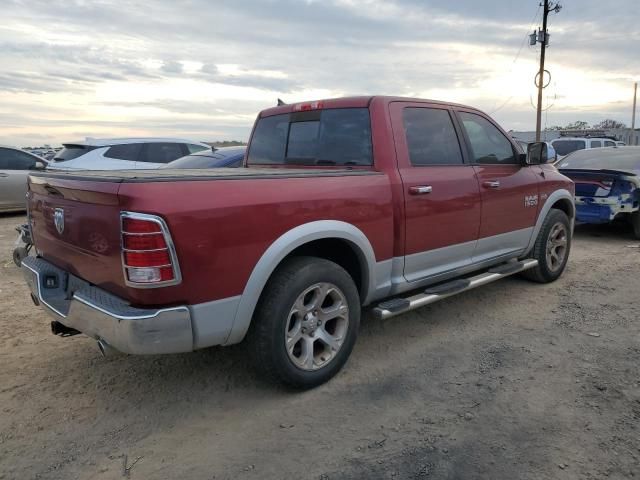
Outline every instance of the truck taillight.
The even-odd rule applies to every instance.
[[[318,110],[323,108],[323,102],[321,101],[312,101],[314,102],[301,103],[295,104],[293,108],[294,111],[298,112],[303,111],[307,111]]]
[[[141,288],[149,288],[177,284],[182,280],[175,250],[168,227],[162,218],[154,215],[129,212],[121,212],[122,261],[126,285]]]

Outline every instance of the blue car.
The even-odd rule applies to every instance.
[[[166,169],[192,169],[215,168],[227,167],[236,168],[242,166],[246,149],[246,146],[235,146],[233,147],[224,147],[198,151],[170,162],[159,168]]]
[[[576,151],[566,156],[556,165],[560,172],[574,181],[576,190],[575,199],[577,213],[576,218],[578,222],[596,224],[608,223],[614,220],[626,219],[633,225],[635,236],[640,240],[640,147],[625,146],[621,147],[587,149]]]

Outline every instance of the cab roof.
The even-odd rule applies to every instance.
[[[395,96],[353,96],[347,97],[325,99],[292,103],[268,108],[260,112],[260,117],[272,116],[273,115],[290,113],[305,110],[339,108],[367,108],[374,102],[378,102],[389,103],[398,101],[436,104],[448,106],[453,106],[477,110],[476,108],[451,102],[447,102],[435,100]]]

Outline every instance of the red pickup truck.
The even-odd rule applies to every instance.
[[[533,144],[527,154],[487,115],[471,107],[427,100],[385,97],[353,97],[279,106],[262,111],[255,122],[243,169],[75,172],[43,172],[30,175],[28,199],[29,221],[37,255],[23,260],[23,270],[34,301],[54,316],[52,331],[61,336],[83,333],[96,339],[102,351],[141,354],[174,353],[246,341],[258,367],[270,377],[295,387],[313,387],[331,378],[345,363],[356,341],[362,306],[372,306],[373,314],[384,319],[519,272],[537,282],[551,282],[561,275],[568,259],[575,213],[573,183],[546,163],[545,144]]]

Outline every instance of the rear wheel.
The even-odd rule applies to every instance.
[[[631,223],[633,227],[634,233],[636,239],[640,239],[640,211],[637,211],[631,214]]]
[[[247,341],[257,368],[268,377],[295,388],[312,388],[325,382],[335,375],[346,362],[354,346],[359,327],[360,315],[360,301],[358,292],[353,280],[343,268],[330,261],[313,257],[299,257],[290,260],[276,271],[263,293],[252,322]]]
[[[548,283],[556,280],[563,273],[569,256],[571,245],[571,225],[568,217],[563,211],[555,209],[551,209],[546,218],[539,233],[534,246],[531,257],[538,260],[538,266],[522,273],[524,277],[536,282],[543,283]]]

